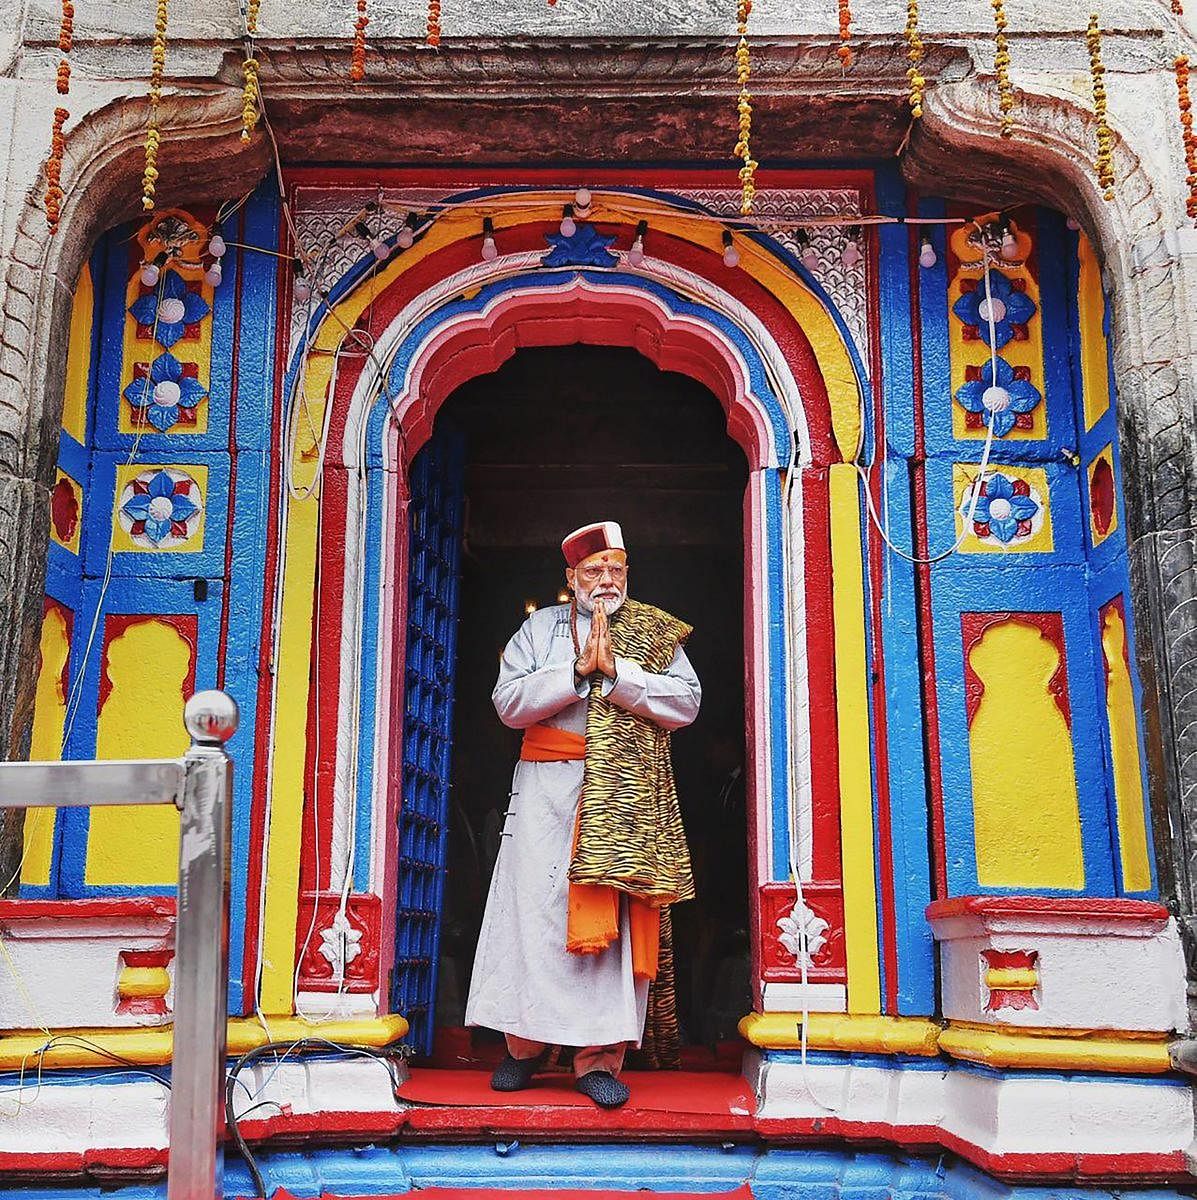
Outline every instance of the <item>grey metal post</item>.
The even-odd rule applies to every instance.
[[[223,1149],[219,1133],[226,1049],[228,921],[232,764],[222,745],[237,729],[239,713],[233,698],[216,690],[194,694],[186,703],[184,721],[193,741],[184,758],[185,782],[182,803],[175,944],[173,1056],[169,1130],[168,1200],[213,1200],[223,1194]]]

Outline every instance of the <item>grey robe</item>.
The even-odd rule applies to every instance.
[[[648,982],[634,980],[625,908],[618,941],[597,955],[573,955],[565,949],[568,896],[568,870],[583,772],[583,762],[517,762],[511,796],[476,953],[465,1024],[484,1026],[532,1040],[576,1047],[640,1041],[644,1023]],[[557,605],[534,612],[506,645],[492,698],[501,721],[518,730],[539,723],[584,734],[589,682],[575,683],[575,652],[569,625],[569,605]],[[616,656],[616,681],[604,680],[604,692],[612,701],[671,730],[686,726],[697,716],[701,694],[700,684],[681,646],[664,673],[651,674],[632,661]],[[583,646],[589,632],[589,616],[578,612],[578,636]]]

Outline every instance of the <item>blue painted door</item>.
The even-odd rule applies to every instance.
[[[436,986],[445,873],[463,498],[464,439],[458,432],[440,429],[418,453],[410,470],[409,558],[401,809],[399,819],[400,845],[396,952],[393,999],[394,1011],[404,1014],[412,1025],[409,1040],[418,1053],[430,1054],[434,1034]]]

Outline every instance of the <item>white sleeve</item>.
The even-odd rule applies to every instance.
[[[690,724],[697,716],[701,699],[701,686],[689,660],[679,644],[670,665],[660,674],[646,672],[641,665],[616,655],[616,678],[604,681],[603,694],[625,709],[653,721],[666,730],[674,730]]]
[[[576,683],[572,660],[537,668],[531,622],[526,622],[508,642],[501,658],[499,676],[492,694],[492,702],[501,721],[509,727],[517,729],[527,728],[548,718],[575,703],[587,693]]]

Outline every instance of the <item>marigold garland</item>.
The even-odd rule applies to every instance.
[[[260,99],[259,61],[256,56],[254,48],[260,4],[260,0],[248,0],[245,11],[246,53],[242,66],[243,81],[242,98],[242,121],[241,142],[249,142],[260,119],[261,108]]]
[[[755,196],[754,174],[758,164],[751,156],[750,148],[751,126],[751,94],[748,88],[751,69],[750,53],[747,38],[748,19],[752,9],[752,0],[737,0],[737,30],[739,38],[735,54],[737,78],[740,87],[737,105],[739,134],[734,151],[735,156],[742,160],[742,165],[738,173],[741,185],[741,214],[748,215],[751,211]]]
[[[46,186],[44,198],[47,223],[50,233],[56,232],[60,221],[63,193],[61,187],[61,172],[65,148],[64,126],[70,111],[59,105],[55,110],[52,128],[51,150],[46,167]],[[56,70],[56,92],[64,97],[69,94],[71,68],[66,56],[73,49],[73,31],[74,9],[72,0],[62,0],[58,45],[63,56]]]
[[[65,140],[62,128],[69,116],[68,110],[60,106],[55,108],[52,132],[52,149],[46,168],[46,179],[45,206],[48,226],[51,234],[56,232],[60,219],[63,193],[60,185],[61,171],[65,148]]]
[[[149,99],[150,103],[149,126],[146,133],[142,199],[143,210],[150,211],[154,209],[156,184],[158,178],[157,155],[161,139],[158,124],[165,64],[167,36],[168,0],[157,0],[157,11],[152,52]]]
[[[1010,57],[1006,32],[1007,22],[1003,0],[991,0],[996,30],[995,37],[995,72],[999,96],[999,106],[1001,114],[1000,127],[1000,135],[1004,138],[1012,137],[1014,125],[1011,115],[1015,102],[1009,75]]]
[[[428,0],[426,42],[431,46],[435,47],[439,46],[441,38],[441,5],[440,0]]]
[[[1190,66],[1188,55],[1179,55],[1173,63],[1177,82],[1178,104],[1183,132],[1184,151],[1187,170],[1187,183],[1189,194],[1186,206],[1189,217],[1197,220],[1197,137],[1194,136],[1192,106],[1189,84]]]
[[[850,45],[851,33],[851,19],[850,0],[838,0],[839,38],[840,44],[837,50],[837,54],[844,69],[848,68],[853,60],[853,52]]]
[[[907,57],[911,65],[907,70],[908,86],[908,101],[912,118],[917,119],[921,118],[925,84],[926,80],[921,71],[925,50],[919,29],[919,15],[918,0],[907,0],[907,19],[904,31],[904,37],[907,43]]]
[[[351,60],[350,77],[352,81],[358,82],[364,79],[367,48],[366,43],[365,30],[370,21],[367,12],[367,0],[357,0],[356,7],[357,14],[354,27],[354,41]]]
[[[1101,32],[1097,13],[1091,13],[1086,34],[1086,42],[1089,55],[1097,133],[1098,148],[1095,163],[1098,183],[1107,202],[1114,199],[1113,135],[1107,119],[1108,104],[1104,80],[1105,70],[1101,55]]]

